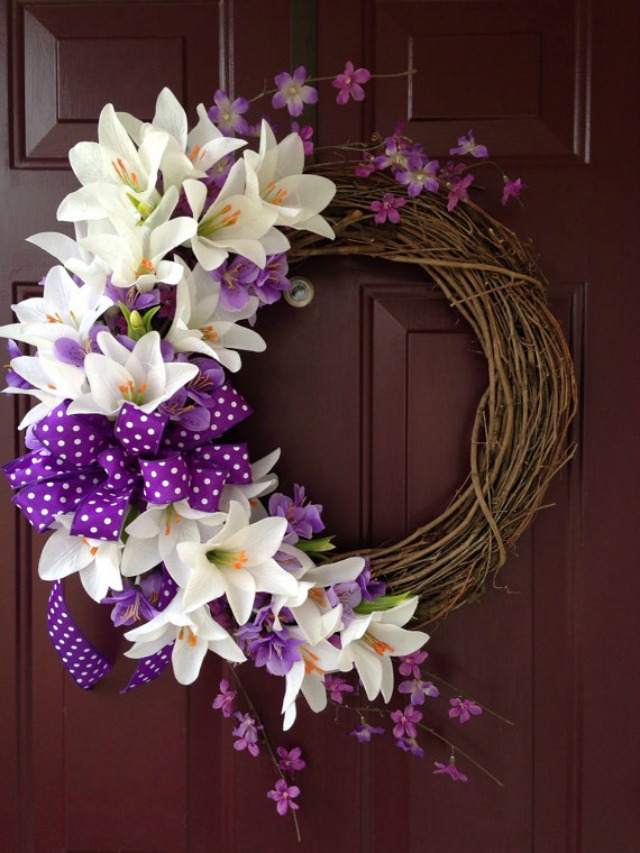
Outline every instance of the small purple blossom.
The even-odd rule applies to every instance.
[[[404,676],[408,676],[413,675],[415,679],[420,677],[421,673],[419,666],[428,656],[428,652],[421,649],[407,655],[399,657],[400,664],[399,667],[399,673]]]
[[[359,177],[367,177],[377,170],[376,161],[372,154],[368,152],[364,152],[362,156],[362,160],[354,167],[354,174]]]
[[[249,102],[241,97],[231,101],[227,93],[219,89],[214,94],[214,104],[208,111],[208,116],[218,127],[225,136],[246,135],[249,128],[248,123],[242,116],[249,108]]]
[[[322,509],[322,505],[307,503],[304,487],[294,483],[294,499],[277,492],[271,496],[269,502],[269,514],[273,517],[284,517],[287,521],[287,531],[284,537],[283,541],[294,546],[300,538],[311,539],[315,533],[320,532],[325,528],[320,516]]]
[[[447,209],[449,212],[453,211],[459,201],[465,201],[469,199],[467,190],[474,179],[473,175],[469,174],[462,178],[455,178],[448,182],[447,186],[449,191]]]
[[[290,115],[296,117],[301,115],[305,104],[315,104],[318,99],[318,92],[316,88],[306,85],[307,71],[304,66],[299,66],[292,75],[286,72],[277,75],[274,79],[275,84],[278,90],[272,97],[272,108],[277,109],[286,107]]]
[[[342,704],[343,700],[343,693],[354,693],[354,687],[346,682],[343,678],[327,674],[324,678],[324,685],[331,699],[338,704]]]
[[[476,144],[472,130],[469,130],[467,136],[458,137],[458,146],[449,150],[450,155],[459,155],[463,156],[468,155],[478,158],[484,158],[489,156],[488,150],[485,145]]]
[[[225,310],[233,312],[243,310],[250,299],[249,286],[253,284],[258,276],[259,268],[256,264],[241,256],[236,256],[231,263],[225,262],[220,266],[210,272],[212,279],[220,284],[219,304]]]
[[[159,593],[163,582],[162,575],[156,571],[141,579],[140,584],[136,585],[127,579],[123,579],[123,590],[111,591],[110,596],[102,599],[101,603],[114,605],[111,612],[111,619],[116,627],[123,625],[131,625],[143,619],[147,621],[151,620],[158,612],[154,606],[158,601]]]
[[[385,729],[380,727],[374,727],[364,722],[348,734],[351,736],[355,736],[360,743],[366,743],[370,742],[374,734],[384,734]]]
[[[296,810],[299,809],[299,805],[293,801],[293,798],[298,797],[300,793],[300,789],[296,785],[289,786],[284,779],[278,779],[275,783],[275,787],[267,793],[267,797],[275,801],[278,814],[282,816],[286,814],[288,809]]]
[[[374,222],[377,224],[384,224],[387,220],[391,223],[396,224],[400,221],[400,216],[399,209],[406,204],[406,199],[402,198],[396,198],[392,193],[385,193],[382,200],[372,202],[369,209],[375,213]]]
[[[286,772],[293,772],[303,770],[306,766],[306,762],[302,757],[302,752],[300,747],[293,747],[290,751],[283,747],[277,747],[277,754],[279,757],[278,765],[280,769]]]
[[[290,289],[291,283],[287,276],[288,270],[288,263],[286,253],[268,256],[264,269],[259,269],[252,286],[252,290],[262,304],[271,304],[279,300],[284,292]]]
[[[449,764],[446,765],[440,762],[434,762],[434,764],[437,769],[432,772],[436,775],[441,774],[449,775],[454,781],[468,782],[467,776],[459,771],[455,765],[455,763],[452,758]]]
[[[425,696],[434,697],[439,696],[439,689],[430,682],[425,682],[418,678],[411,680],[403,681],[397,688],[399,693],[406,694],[410,694],[410,701],[412,705],[423,705],[425,700]]]
[[[234,702],[236,694],[236,691],[229,690],[229,683],[227,679],[222,679],[219,686],[220,692],[215,698],[212,704],[212,708],[221,710],[224,717],[227,718],[231,716],[234,712]]]
[[[422,748],[417,742],[415,738],[403,738],[396,739],[396,746],[406,752],[408,752],[420,758],[424,758],[424,751]]]
[[[233,745],[236,750],[241,751],[246,748],[253,757],[258,757],[260,750],[258,744],[258,732],[263,726],[257,725],[256,721],[250,714],[246,713],[236,712],[235,715],[239,721],[239,725],[233,729],[232,734],[236,739]]]
[[[365,98],[365,93],[362,85],[367,83],[371,77],[370,71],[364,68],[355,69],[352,61],[347,61],[345,65],[344,71],[336,76],[331,85],[339,90],[336,99],[338,104],[343,105],[347,103],[351,97],[356,101],[361,101]]]
[[[482,708],[471,699],[463,699],[456,698],[450,700],[451,707],[448,713],[449,718],[454,718],[458,717],[461,724],[467,722],[471,719],[471,715],[478,715],[482,714]]]
[[[439,182],[437,177],[437,173],[439,166],[439,161],[435,160],[431,161],[421,155],[412,155],[408,160],[406,168],[397,171],[396,176],[396,180],[401,184],[407,186],[407,192],[410,197],[416,197],[424,190],[432,192],[438,192],[439,188]]]
[[[268,630],[248,642],[247,647],[249,653],[253,655],[256,667],[265,667],[272,675],[283,676],[290,672],[294,664],[301,659],[299,648],[303,640],[292,638],[285,627],[278,631]]]
[[[397,710],[391,713],[391,718],[395,724],[393,731],[394,737],[398,739],[403,738],[415,738],[417,734],[416,724],[421,720],[423,716],[421,712],[416,710],[414,706],[410,704],[403,710]]]
[[[509,198],[519,198],[522,191],[527,188],[527,185],[523,183],[521,179],[519,178],[514,181],[510,180],[505,180],[501,202],[503,206],[508,202]]]
[[[302,127],[299,126],[298,122],[292,122],[291,128],[293,132],[298,133],[303,142],[303,151],[306,156],[312,156],[314,149],[314,145],[312,138],[314,131],[313,127],[309,125],[306,125]]]

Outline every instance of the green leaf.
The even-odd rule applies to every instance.
[[[317,553],[330,551],[335,549],[336,546],[331,542],[335,537],[332,535],[313,539],[301,539],[296,543],[296,547],[305,552],[310,553]]]
[[[403,594],[381,596],[372,600],[363,600],[358,606],[353,609],[356,614],[363,615],[368,615],[374,612],[384,611],[392,608],[402,603],[410,597],[410,593],[401,593]]]

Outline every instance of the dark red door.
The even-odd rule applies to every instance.
[[[524,208],[503,209],[487,197],[486,207],[533,242],[552,285],[550,298],[569,338],[581,386],[582,405],[574,430],[579,452],[552,485],[544,510],[482,602],[454,612],[434,632],[429,646],[434,668],[445,678],[516,722],[511,729],[486,715],[458,733],[458,743],[504,782],[501,788],[465,764],[471,782],[459,786],[432,775],[433,762],[447,757],[434,739],[423,762],[384,743],[359,749],[332,715],[304,715],[284,745],[303,744],[311,762],[302,779],[301,843],[264,794],[274,783],[270,765],[233,752],[228,725],[210,708],[220,674],[216,661],[208,661],[196,686],[186,691],[167,674],[152,686],[119,696],[133,666],[122,659],[94,691],[81,692],[63,671],[45,633],[47,586],[36,577],[39,539],[10,510],[9,489],[2,483],[5,559],[0,598],[5,642],[2,660],[2,850],[172,852],[270,850],[483,853],[614,853],[638,849],[637,754],[634,724],[640,691],[632,667],[636,636],[638,405],[630,405],[639,371],[635,327],[639,313],[637,179],[633,158],[640,133],[637,5],[631,1],[443,2],[243,0],[216,2],[63,3],[4,0],[2,8],[2,277],[2,323],[10,322],[10,304],[31,293],[49,260],[22,240],[30,234],[54,229],[57,203],[76,186],[65,156],[75,141],[95,138],[97,114],[104,103],[150,118],[157,91],[168,84],[189,108],[210,100],[218,85],[249,97],[276,73],[304,61],[321,75],[335,75],[348,58],[384,74],[413,65],[419,72],[411,81],[388,79],[372,84],[362,109],[339,110],[328,93],[318,111],[319,139],[325,143],[392,131],[398,118],[433,157],[442,156],[470,126],[506,168],[529,184]],[[303,271],[315,284],[316,299],[304,310],[279,303],[260,318],[268,353],[248,361],[241,387],[257,412],[246,428],[256,454],[282,446],[281,482],[303,482],[314,500],[324,504],[326,525],[349,547],[402,535],[441,510],[466,474],[470,426],[486,371],[466,330],[415,269],[348,259],[308,262]],[[127,648],[103,612],[68,584],[69,605],[91,639],[111,657]],[[7,399],[1,407],[4,462],[16,456],[19,410]],[[277,726],[279,691],[250,675],[247,686],[263,693],[265,723]]]

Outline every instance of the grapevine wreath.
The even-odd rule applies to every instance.
[[[394,175],[379,170],[362,179],[342,162],[321,165],[316,170],[336,183],[337,193],[327,212],[337,233],[334,242],[319,241],[314,235],[297,235],[288,257],[296,262],[312,255],[358,255],[418,266],[446,297],[452,308],[467,321],[488,362],[488,386],[477,407],[469,451],[470,471],[467,482],[443,513],[401,541],[386,546],[357,551],[370,559],[374,574],[383,576],[393,591],[420,595],[419,616],[424,623],[436,621],[452,609],[475,598],[483,591],[488,577],[498,571],[540,507],[550,480],[567,459],[567,432],[575,411],[576,389],[572,361],[565,338],[547,303],[547,285],[530,251],[517,236],[470,200],[449,211],[445,196],[425,191],[403,207],[401,221],[385,229],[375,223],[369,213],[372,200],[398,188]]]
[[[250,103],[218,90],[193,129],[173,93],[161,91],[151,123],[106,106],[99,117],[98,142],[81,142],[70,151],[70,164],[82,186],[61,201],[57,218],[74,224],[75,238],[52,231],[29,238],[59,261],[43,278],[42,294],[13,306],[18,322],[0,327],[0,335],[11,340],[7,392],[38,400],[22,421],[27,453],[4,466],[17,505],[37,531],[52,531],[40,555],[39,576],[53,583],[47,611],[48,634],[68,673],[86,690],[110,672],[111,662],[88,642],[66,606],[62,579],[77,573],[89,597],[112,608],[112,620],[133,644],[126,654],[139,662],[124,693],[156,679],[170,663],[180,684],[193,683],[209,650],[224,658],[240,689],[237,664],[249,660],[284,680],[283,728],[292,727],[300,694],[317,713],[330,704],[353,708],[361,722],[351,733],[364,743],[384,730],[367,722],[360,695],[392,701],[395,661],[404,709],[388,711],[398,747],[422,757],[417,732],[425,729],[448,746],[451,756],[434,771],[466,782],[454,761],[458,747],[423,721],[422,705],[440,691],[420,668],[428,635],[417,629],[479,595],[540,508],[548,482],[568,457],[567,433],[575,408],[575,382],[567,344],[547,304],[545,283],[528,248],[469,198],[473,168],[489,154],[468,132],[442,167],[400,131],[337,159],[304,166],[312,149],[311,128],[294,126],[279,142],[265,119],[253,130],[244,117]],[[419,266],[470,327],[488,362],[488,386],[478,405],[471,436],[469,476],[444,512],[400,542],[333,557],[320,510],[297,484],[293,498],[276,492],[275,452],[259,461],[225,434],[252,412],[231,379],[241,366],[240,351],[261,351],[266,345],[258,332],[260,310],[291,288],[288,269],[315,255],[357,255]],[[212,705],[234,721],[234,748],[257,756],[264,733],[254,706],[244,693],[245,711],[236,710],[236,692],[224,678]],[[276,76],[271,105],[296,117],[318,97],[303,67]],[[292,774],[305,766],[299,748],[274,750],[267,744],[279,777],[269,795],[281,815],[298,808]],[[333,81],[339,104],[361,99],[371,74],[349,62]],[[478,702],[452,697],[448,714],[463,724],[482,711]],[[503,175],[503,202],[519,195],[524,185]]]

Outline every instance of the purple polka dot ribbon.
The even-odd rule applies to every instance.
[[[112,666],[105,656],[96,649],[81,632],[68,610],[64,599],[62,581],[56,580],[53,584],[48,602],[47,613],[48,632],[54,647],[66,670],[82,689],[88,690],[108,674]]]
[[[200,432],[186,430],[160,412],[145,413],[133,404],[124,403],[114,424],[102,416],[66,414],[66,403],[57,407],[34,427],[33,434],[38,447],[3,468],[13,488],[21,490],[12,499],[39,532],[49,529],[57,513],[74,513],[71,534],[110,541],[118,541],[130,501],[141,491],[148,503],[169,503],[189,497],[195,499],[194,508],[216,512],[223,483],[251,483],[248,457],[244,446],[209,446],[210,441],[252,413],[250,407],[232,386],[226,384],[217,390],[215,403],[211,408],[211,424]]]

